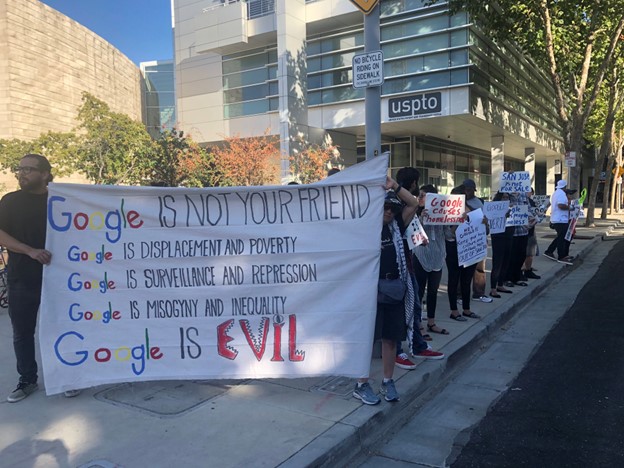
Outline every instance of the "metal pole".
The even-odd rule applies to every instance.
[[[368,160],[381,154],[381,86],[370,86],[365,89],[365,133],[366,159]],[[376,51],[381,50],[380,41],[380,8],[379,3],[368,14],[364,16],[364,38],[365,52],[369,53]]]

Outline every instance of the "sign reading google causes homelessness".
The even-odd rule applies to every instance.
[[[328,375],[361,376],[368,373],[376,307],[380,241],[387,157],[378,157],[312,185],[197,189],[50,184],[46,246],[53,254],[52,264],[45,267],[39,334],[47,394],[108,383],[152,380],[293,377]]]
[[[434,193],[427,193],[425,200],[425,208],[427,211],[427,216],[424,220],[424,224],[433,224],[450,225],[461,224],[464,220],[463,215],[465,211],[465,195],[446,195]]]

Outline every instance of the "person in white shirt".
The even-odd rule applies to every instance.
[[[569,256],[569,250],[570,242],[565,239],[568,228],[571,208],[569,202],[566,191],[567,183],[564,179],[557,182],[555,193],[551,195],[551,216],[550,218],[551,226],[557,232],[557,236],[544,252],[544,256],[561,263],[572,264],[572,257]],[[557,258],[554,254],[555,248],[557,251]]]

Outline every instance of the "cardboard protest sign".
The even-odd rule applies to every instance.
[[[368,375],[375,320],[381,232],[387,157],[379,157],[348,169],[315,185],[266,187],[236,187],[201,189],[50,184],[49,191],[46,247],[54,254],[52,263],[44,268],[39,334],[47,394],[109,383],[156,380],[294,377],[329,375],[359,376]]]
[[[456,229],[456,238],[458,253],[458,262],[460,266],[468,266],[479,262],[487,256],[487,241],[486,228],[483,223],[463,223]]]
[[[446,195],[434,193],[426,193],[425,205],[428,215],[423,221],[426,224],[454,225],[460,224],[464,221],[463,216],[465,209],[465,195]]]
[[[518,171],[516,172],[504,172],[501,174],[500,187],[500,192],[507,193],[519,193],[523,192],[526,193],[531,191],[531,182],[530,173],[526,171]]]
[[[571,209],[569,213],[570,217],[570,222],[565,237],[565,241],[571,241],[574,235],[575,229],[579,218],[581,218],[582,210],[582,206],[580,205],[579,200],[573,200],[571,203]]]
[[[529,209],[529,205],[515,205],[511,207],[510,215],[506,221],[506,226],[529,226],[529,216],[530,214]]]
[[[412,250],[419,245],[423,244],[424,242],[428,241],[428,237],[416,214],[406,229],[405,236],[407,241],[409,249]]]
[[[550,196],[546,195],[534,195],[532,198],[536,205],[536,209],[532,210],[532,214],[536,219],[537,224],[541,223],[544,219],[547,211],[550,206]]]
[[[485,202],[483,211],[488,220],[490,230],[490,234],[496,234],[504,232],[506,227],[506,215],[509,210],[509,200],[504,200],[506,201]]]

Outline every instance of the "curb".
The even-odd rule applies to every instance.
[[[501,328],[521,310],[533,302],[546,289],[560,281],[582,264],[582,260],[600,242],[604,241],[608,233],[622,224],[613,220],[602,235],[597,235],[577,255],[578,261],[570,266],[562,265],[547,277],[543,278],[536,287],[509,300],[480,321],[480,327],[473,327],[463,332],[454,340],[442,348],[447,357],[441,361],[427,361],[418,366],[417,370],[406,373],[399,380],[401,387],[401,402],[397,404],[382,403],[375,406],[362,405],[333,426],[279,466],[286,468],[298,468],[302,466],[319,467],[341,467],[350,465],[359,456],[367,452],[382,438],[404,425],[430,398],[439,388],[443,386],[479,352],[488,347],[497,335],[503,332]]]

